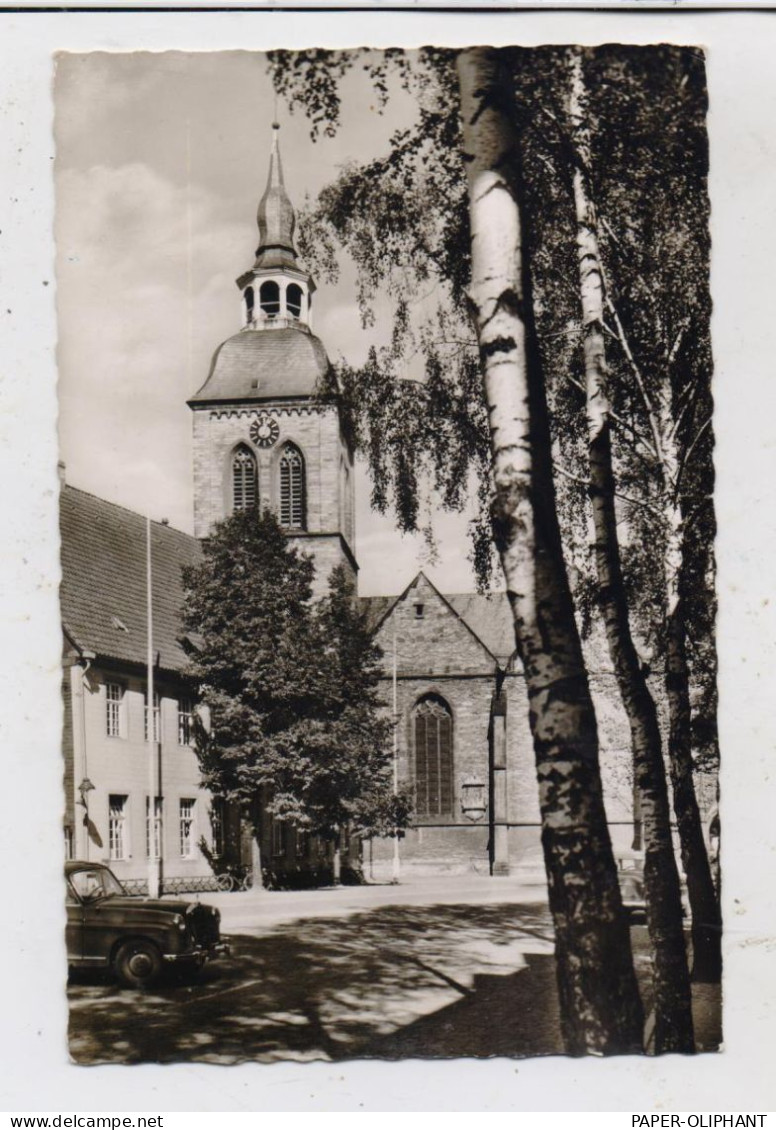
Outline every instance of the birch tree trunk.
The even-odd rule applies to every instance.
[[[655,1053],[694,1051],[690,985],[683,929],[680,880],[672,843],[669,799],[657,712],[631,633],[627,601],[622,571],[615,506],[615,480],[612,461],[610,406],[604,336],[604,285],[600,259],[596,213],[589,184],[590,152],[588,111],[581,52],[575,49],[570,58],[570,112],[575,163],[573,171],[573,193],[577,225],[577,248],[582,316],[591,501],[595,539],[594,545],[601,606],[609,651],[630,728],[635,787],[639,799],[645,855],[644,874],[648,927],[654,956],[655,1022]]]
[[[664,578],[666,598],[666,641],[665,682],[668,702],[670,770],[674,807],[692,917],[693,981],[715,981],[721,980],[721,914],[705,843],[694,785],[691,730],[691,712],[685,626],[681,591],[684,539],[681,505],[672,495],[671,484],[678,482],[680,462],[669,404],[664,401],[660,408],[661,441],[664,472],[665,514],[667,530],[664,558]]]
[[[500,52],[489,47],[460,51],[457,62],[470,207],[472,266],[470,300],[480,353],[491,438],[494,487],[493,526],[514,619],[516,641],[526,677],[538,779],[544,853],[555,934],[556,962],[564,1043],[569,1054],[633,1052],[642,1049],[643,1014],[633,968],[628,923],[622,907],[604,809],[599,766],[597,728],[564,564],[555,503],[547,409],[533,322],[528,275],[522,254],[518,164],[511,82]]]

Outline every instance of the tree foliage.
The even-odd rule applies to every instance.
[[[388,834],[408,821],[408,798],[392,795],[391,721],[379,707],[380,651],[375,647],[344,570],[334,569],[327,594],[319,603],[312,600],[313,561],[290,545],[272,513],[237,513],[219,525],[204,545],[203,561],[185,571],[186,601],[184,616],[185,627],[202,641],[191,653],[189,674],[200,685],[201,700],[211,716],[209,729],[200,728],[197,747],[204,785],[216,796],[254,807],[261,796],[268,812],[300,829],[333,841],[345,824],[360,835]]]
[[[691,48],[605,46],[587,51],[591,153],[589,177],[601,221],[601,248],[612,309],[607,311],[614,447],[625,586],[640,645],[656,669],[665,650],[665,592],[659,555],[665,542],[664,487],[674,496],[685,517],[682,586],[692,683],[694,745],[697,761],[712,768],[717,762],[713,470],[711,373],[705,68],[702,53]],[[359,65],[386,90],[388,69],[400,67],[393,81],[411,93],[419,108],[415,122],[396,132],[384,157],[346,166],[302,218],[305,254],[315,267],[331,274],[343,249],[356,262],[362,318],[370,325],[378,293],[391,304],[391,345],[372,350],[364,366],[339,365],[334,381],[372,475],[372,504],[382,512],[393,506],[401,530],[417,530],[424,520],[423,489],[431,489],[438,505],[457,511],[474,501],[470,555],[480,585],[490,583],[494,561],[489,520],[490,464],[487,423],[479,387],[479,361],[466,298],[471,256],[453,51],[422,47],[418,52],[307,52],[301,85],[293,53],[273,53],[274,76],[280,93],[336,128],[340,112],[339,76]],[[589,543],[582,355],[570,186],[575,160],[567,109],[567,48],[504,48],[514,79],[514,113],[520,132],[526,220],[524,240],[532,271],[533,305],[552,418],[558,501],[567,560],[573,566],[576,603],[588,630],[597,608],[597,587]],[[643,394],[653,403],[666,396],[682,468],[676,482],[665,483]]]

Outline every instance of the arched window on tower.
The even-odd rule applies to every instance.
[[[246,325],[248,325],[252,323],[254,319],[254,300],[255,302],[254,290],[252,286],[247,286],[244,292],[245,307]]]
[[[271,280],[267,280],[261,286],[259,296],[260,306],[263,313],[269,317],[274,317],[278,315],[280,310],[280,289],[278,283]]]
[[[286,290],[286,307],[288,312],[293,318],[297,319],[301,318],[303,298],[303,292],[301,287],[295,283],[291,283]]]
[[[257,499],[257,466],[255,457],[252,451],[242,444],[233,454],[231,467],[232,481],[232,508],[233,512],[250,510],[256,507]]]
[[[284,447],[279,463],[279,501],[280,525],[288,529],[304,529],[306,524],[305,507],[305,474],[304,461],[300,450],[290,443]]]
[[[439,695],[428,695],[416,705],[414,721],[416,811],[419,816],[453,816],[453,721],[449,706]]]

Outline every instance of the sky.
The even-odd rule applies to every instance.
[[[344,81],[342,123],[336,138],[311,141],[307,119],[274,97],[263,53],[234,51],[207,53],[162,52],[59,54],[55,80],[55,167],[60,451],[69,484],[192,532],[191,414],[185,402],[204,382],[215,347],[240,328],[240,301],[234,280],[252,264],[257,240],[255,212],[266,182],[273,118],[277,115],[287,191],[297,208],[334,178],[343,162],[384,153],[391,132],[415,113],[408,95],[396,91],[382,115],[360,69]],[[356,470],[357,546],[361,595],[399,592],[422,567],[444,592],[465,591],[475,587],[467,556],[466,516],[435,514],[437,553],[433,561],[422,537],[400,536],[392,516],[371,512],[369,476],[361,463]],[[360,326],[353,266],[344,259],[337,285],[320,285],[313,303],[313,327],[334,360],[362,361],[370,345],[386,342],[387,318],[366,331]]]

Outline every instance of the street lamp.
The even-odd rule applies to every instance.
[[[96,788],[87,776],[85,777],[78,787],[80,798],[80,804],[84,807],[85,811],[83,821],[84,825],[88,825],[88,793]]]

